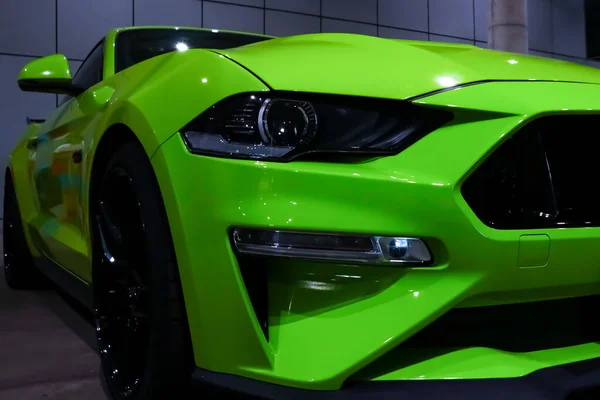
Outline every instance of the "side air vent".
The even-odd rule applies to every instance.
[[[266,339],[269,340],[269,330],[268,319],[269,315],[268,304],[268,266],[266,262],[262,257],[258,256],[238,255],[238,263],[247,292],[259,324]]]
[[[482,165],[467,179],[462,188],[463,196],[478,218],[488,226],[498,229],[528,229],[600,226],[600,208],[598,204],[596,176],[600,170],[600,164],[597,159],[600,146],[600,116],[595,115],[546,116],[534,121],[517,132],[488,157]]]

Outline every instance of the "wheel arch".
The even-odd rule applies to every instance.
[[[134,143],[143,151],[147,158],[148,162],[148,167],[151,169],[155,179],[155,189],[162,200],[163,194],[159,180],[151,160],[153,153],[156,148],[151,144],[149,148],[147,142],[145,146],[143,139],[126,124],[122,123],[116,123],[109,126],[99,138],[93,152],[90,152],[91,159],[88,170],[87,179],[87,187],[85,190],[86,197],[82,203],[85,217],[84,222],[86,224],[85,231],[88,235],[91,256],[93,243],[92,226],[93,202],[96,197],[95,191],[97,184],[110,161],[113,154],[121,147],[126,144]],[[172,238],[172,228],[163,200],[164,219]]]
[[[90,171],[90,199],[93,188],[93,183],[94,181],[102,170],[108,163],[112,154],[121,146],[126,143],[134,141],[139,143],[141,145],[140,141],[133,131],[126,125],[122,123],[116,123],[108,128],[101,137],[95,150],[93,156]]]
[[[86,229],[90,238],[90,247],[92,238],[91,231],[91,204],[95,195],[95,183],[101,175],[111,159],[112,154],[120,147],[127,143],[134,142],[144,147],[135,132],[125,124],[121,123],[116,123],[108,127],[100,137],[94,151],[90,152],[91,160],[89,167],[88,181],[87,195],[82,205],[86,208],[84,215],[87,215],[85,222],[87,224]]]
[[[134,200],[134,208],[128,207],[125,215],[137,215],[142,218],[131,222],[141,229],[136,235],[129,237],[146,237],[147,243],[136,249],[147,254],[149,258],[140,263],[135,252],[130,257],[139,268],[150,272],[164,284],[151,285],[152,290],[158,288],[159,298],[154,297],[158,315],[167,319],[160,329],[152,329],[161,332],[151,335],[155,338],[176,338],[182,341],[163,340],[171,351],[155,350],[149,353],[164,360],[174,354],[179,355],[178,359],[189,358],[185,363],[178,363],[181,373],[173,375],[174,379],[187,378],[186,368],[193,368],[191,356],[187,320],[187,313],[179,279],[177,258],[173,248],[171,229],[155,169],[152,165],[151,158],[136,134],[126,124],[114,124],[100,138],[95,147],[94,157],[90,161],[88,209],[87,216],[90,237],[92,273],[92,290],[96,312],[100,309],[99,304],[104,304],[103,309],[110,309],[113,299],[108,304],[97,302],[111,287],[109,282],[114,282],[114,276],[103,274],[106,269],[98,268],[116,261],[110,254],[114,254],[118,260],[123,252],[112,253],[110,242],[97,240],[103,235],[101,226],[112,226],[111,222],[97,223],[96,216],[101,215],[99,201],[107,200],[107,208],[118,209],[126,199]],[[116,168],[126,172],[132,190],[112,190],[119,185],[112,181],[104,181]],[[123,221],[117,212],[114,225],[118,226]],[[144,371],[153,371],[157,368],[144,366]],[[168,328],[173,321],[177,321],[177,328]],[[108,375],[115,368],[108,368]],[[102,368],[106,368],[105,360]]]

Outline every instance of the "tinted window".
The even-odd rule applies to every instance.
[[[257,35],[207,31],[195,30],[155,29],[139,29],[135,30],[127,30],[119,34],[116,41],[116,72],[153,57],[178,50],[197,48],[224,49],[237,47],[266,40],[271,38]]]
[[[100,42],[92,51],[80,67],[73,79],[73,84],[77,85],[86,89],[94,85],[102,80],[103,76],[104,47],[104,43]]]

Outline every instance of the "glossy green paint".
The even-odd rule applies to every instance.
[[[24,136],[11,155],[9,164],[14,173],[23,177],[15,184],[26,227],[38,232],[43,243],[31,243],[32,247],[44,247],[49,256],[88,283],[91,279],[91,268],[88,211],[89,184],[95,151],[104,133],[117,126],[125,127],[134,132],[150,157],[165,139],[173,135],[185,124],[215,102],[236,93],[242,88],[246,91],[266,90],[265,86],[247,71],[224,57],[207,50],[191,50],[185,53],[170,53],[139,64],[117,74],[107,66],[108,60],[114,60],[114,40],[118,31],[113,31],[105,39],[105,49],[104,80],[90,88],[81,95],[66,102],[56,109],[36,131]],[[61,171],[43,180],[58,197],[55,203],[45,207],[40,204],[38,190],[35,180],[42,171],[57,171]],[[64,170],[60,165],[76,151],[82,149],[85,157],[77,169]],[[60,183],[65,180],[81,182],[78,191],[65,195]],[[27,148],[28,141],[39,137],[44,138],[45,145],[33,151]],[[180,98],[181,102],[172,101],[173,97]],[[13,163],[13,159],[21,159],[21,163]]]
[[[44,235],[63,266],[89,283],[91,275],[88,215],[89,181],[95,153],[104,134],[117,126],[129,128],[139,139],[152,161],[167,210],[182,281],[196,363],[200,367],[298,387],[333,390],[451,308],[550,299],[600,293],[600,280],[594,260],[600,258],[600,229],[527,230],[499,231],[483,225],[460,196],[460,185],[478,164],[509,135],[532,119],[549,113],[600,113],[600,72],[594,69],[533,57],[487,51],[468,46],[390,40],[342,34],[305,35],[268,41],[228,51],[189,50],[156,57],[115,74],[113,44],[120,30],[113,30],[106,36],[105,79],[82,95],[63,104],[40,127],[31,127],[10,157],[24,224],[42,233],[46,225],[56,227]],[[422,106],[451,109],[456,119],[397,155],[356,163],[327,163],[300,161],[285,163],[236,160],[193,155],[186,149],[178,130],[214,103],[234,93],[279,89],[404,99],[460,83],[497,79],[524,81],[486,83],[442,92],[417,100]],[[269,342],[264,337],[254,314],[227,233],[233,226],[242,226],[422,237],[430,245],[436,262],[428,269],[406,269],[282,261],[269,262]],[[540,368],[600,356],[596,343],[578,346],[517,354],[477,348],[445,353],[421,363],[408,364],[367,379],[415,379],[509,377],[520,376]],[[61,219],[40,207],[35,179],[39,154],[26,147],[27,139],[58,130],[64,133],[47,148],[53,156],[78,144],[85,154],[80,171],[69,172],[82,180],[74,219]],[[519,268],[519,248],[522,235],[546,234],[552,242],[544,268]],[[578,82],[525,82],[529,79]],[[40,246],[31,240],[32,251],[37,252]],[[228,57],[250,69],[258,78]]]
[[[520,85],[517,93],[535,103],[538,91],[555,87],[554,103],[558,104],[567,86],[573,99],[595,92],[597,99],[586,106],[600,111],[600,85],[553,83],[492,83],[442,93],[422,101],[454,109],[456,116],[454,122],[430,134],[399,155],[357,164],[329,164],[309,162],[276,163],[219,159],[188,154],[180,136],[173,137],[160,148],[153,159],[168,210],[175,241],[186,289],[194,296],[187,296],[188,307],[199,311],[219,303],[219,315],[208,325],[204,317],[192,318],[192,336],[198,364],[216,370],[299,387],[327,389],[338,389],[344,381],[452,307],[476,306],[567,297],[600,293],[596,260],[600,252],[595,244],[600,238],[599,229],[542,230],[553,240],[546,268],[520,268],[518,258],[521,235],[541,232],[532,230],[498,231],[486,227],[474,216],[460,195],[460,185],[471,170],[499,143],[537,114],[525,115],[492,108],[468,107],[482,97],[491,97],[504,85]],[[270,278],[270,342],[265,341],[256,321],[248,321],[242,310],[251,310],[227,236],[228,228],[241,225],[288,229],[417,236],[431,243],[436,260],[434,268],[425,270],[274,262]],[[498,359],[498,368],[486,368],[487,377],[516,377],[543,367],[599,356],[597,350],[588,346],[589,352],[582,352],[579,347],[535,352],[541,359],[532,363],[526,356],[481,349],[482,359],[471,359],[473,353],[452,353],[453,363],[430,361],[431,375],[410,364],[385,376],[406,379],[483,376],[481,365]],[[195,191],[212,193],[199,200]],[[537,112],[565,112],[550,107]],[[189,182],[195,182],[196,190],[190,190]],[[328,282],[331,290],[322,290]]]
[[[67,58],[61,54],[55,54],[49,56],[43,57],[30,62],[23,67],[20,72],[18,77],[18,81],[33,80],[42,80],[65,81],[70,82],[71,78],[71,72]]]
[[[489,80],[540,80],[600,83],[600,75],[597,69],[561,61],[531,56],[487,50],[468,45],[387,39],[351,34],[332,34],[301,35],[261,42],[239,48],[221,52],[252,70],[274,89],[404,99],[441,89],[470,82]]]
[[[582,361],[592,358],[600,357],[600,343],[588,343],[581,345],[542,351],[513,353],[487,348],[476,347],[432,354],[432,358],[424,359],[423,354],[405,354],[405,358],[415,357],[415,363],[407,367],[377,377],[373,380],[380,381],[384,380],[445,379],[482,379],[505,376],[518,377],[524,376],[541,369],[562,364]]]
[[[551,242],[549,236],[544,234],[529,234],[520,236],[518,263],[519,268],[535,268],[544,267],[548,264],[549,253]]]
[[[416,101],[416,104],[445,107],[452,109],[460,108],[475,110],[493,110],[500,113],[522,115],[526,118],[548,114],[576,114],[597,113],[598,99],[598,87],[594,85],[584,85],[573,83],[534,82],[490,82],[488,83],[456,88]],[[596,72],[600,77],[600,69]]]

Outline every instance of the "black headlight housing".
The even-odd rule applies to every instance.
[[[331,95],[271,91],[269,92],[245,93],[229,97],[212,106],[181,130],[187,146],[192,153],[224,157],[286,162],[300,157],[341,155],[371,157],[397,154],[430,132],[437,129],[452,119],[453,115],[448,111],[422,107],[403,101]]]

